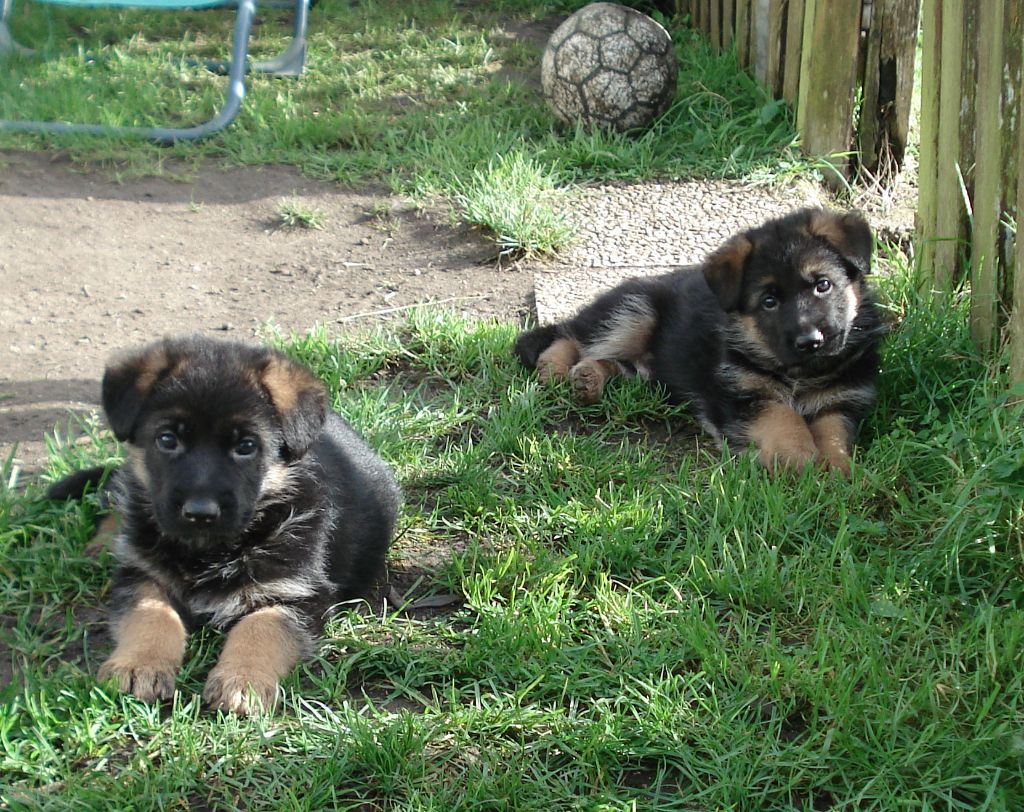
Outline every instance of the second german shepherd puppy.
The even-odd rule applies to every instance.
[[[223,650],[205,685],[204,698],[216,708],[243,713],[275,705],[279,680],[290,672],[300,658],[311,653],[330,611],[341,601],[362,594],[380,572],[395,526],[401,494],[390,470],[341,417],[329,409],[326,389],[308,370],[278,352],[262,347],[192,337],[162,340],[117,359],[107,367],[102,384],[102,403],[112,432],[127,445],[127,459],[108,484],[111,505],[122,523],[114,548],[119,564],[113,579],[111,628],[116,648],[99,670],[99,679],[115,678],[120,688],[148,701],[171,697],[184,655],[188,631],[200,623],[228,631]],[[99,479],[101,468],[70,476],[51,487],[51,498],[79,495],[87,483]]]
[[[887,329],[864,279],[870,269],[872,236],[867,222],[857,214],[806,208],[739,234],[710,255],[703,265],[684,268],[660,276],[630,279],[602,295],[568,321],[527,331],[518,337],[514,350],[525,365],[536,368],[542,380],[569,378],[578,401],[595,402],[609,377],[619,373],[638,374],[664,385],[673,402],[690,404],[709,433],[739,448],[754,443],[763,464],[797,467],[812,462],[847,473],[852,441],[861,420],[873,402],[879,364],[878,343]]]

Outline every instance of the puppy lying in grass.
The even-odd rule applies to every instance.
[[[867,284],[873,241],[869,226],[861,215],[806,208],[738,234],[699,264],[654,277],[629,279],[595,299],[570,320],[521,333],[515,344],[515,354],[543,380],[568,380],[578,401],[588,404],[599,400],[607,380],[618,374],[636,374],[665,386],[672,402],[689,404],[709,434],[739,450],[753,443],[764,465],[800,468],[811,462],[846,474],[858,425],[874,402],[879,364],[878,344],[887,329]]]
[[[114,548],[118,563],[112,586],[111,629],[116,646],[97,675],[146,701],[171,698],[190,630],[203,623],[227,631],[224,648],[205,685],[204,698],[213,707],[242,714],[275,706],[279,681],[314,648],[327,616],[338,603],[364,593],[380,573],[395,527],[401,494],[390,469],[339,415],[329,409],[326,389],[308,370],[272,349],[196,337],[165,339],[115,359],[104,372],[102,404],[113,434],[127,446],[127,460],[108,480],[110,502],[121,521]],[[76,497],[104,474],[99,468],[75,473],[50,487],[50,498]]]

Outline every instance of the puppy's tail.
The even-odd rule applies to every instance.
[[[102,481],[107,471],[103,465],[77,471],[51,484],[46,493],[47,498],[54,500],[80,499],[89,487],[96,489]]]
[[[553,324],[540,326],[531,330],[523,332],[517,337],[514,347],[514,352],[519,359],[527,368],[535,369],[539,356],[559,337],[558,326]]]

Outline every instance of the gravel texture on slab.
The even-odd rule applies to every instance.
[[[734,234],[805,205],[827,205],[827,194],[811,184],[783,187],[752,186],[739,181],[668,181],[606,185],[583,190],[566,214],[578,232],[578,242],[551,262],[534,268],[534,282],[538,322],[548,323],[567,318],[598,293],[631,276],[659,274],[677,266],[697,263]]]

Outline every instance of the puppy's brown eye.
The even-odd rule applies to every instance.
[[[240,456],[251,456],[258,452],[259,446],[256,440],[250,437],[240,439],[235,448],[235,453]]]
[[[157,435],[155,442],[158,448],[163,451],[174,451],[178,448],[179,442],[175,434],[169,431],[165,431]]]
[[[832,284],[830,280],[826,278],[819,278],[814,286],[817,293],[822,294],[828,293],[832,288]]]
[[[761,298],[761,305],[764,310],[773,310],[778,307],[779,302],[777,297],[771,294],[767,294]]]

